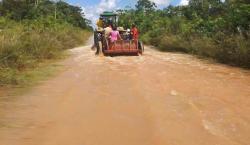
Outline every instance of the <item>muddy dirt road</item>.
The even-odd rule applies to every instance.
[[[26,94],[21,96],[17,96],[15,100],[1,102],[0,117],[0,145],[250,145],[250,72],[222,65],[205,62],[188,55],[171,53],[162,53],[146,47],[145,55],[137,57],[96,57],[90,49],[91,45],[71,50],[73,56],[61,63],[66,69],[56,77],[42,83]]]

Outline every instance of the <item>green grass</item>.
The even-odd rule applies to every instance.
[[[160,35],[156,36],[155,35],[151,36],[152,32],[148,32],[142,36],[143,41],[147,44],[155,45],[157,49],[161,51],[179,52],[183,52],[192,54],[196,55],[200,57],[212,59],[218,62],[234,66],[237,66],[250,69],[250,42],[249,38],[245,38],[239,34],[231,35],[227,35],[218,33],[211,37],[207,37],[191,34],[178,34],[164,33]]]
[[[66,23],[60,23],[54,22],[49,19],[43,19],[35,21],[31,21],[17,22],[2,18],[0,18],[0,59],[0,86],[14,85],[18,86],[19,85],[26,84],[26,82],[31,82],[36,79],[37,76],[47,75],[48,70],[44,72],[38,69],[43,62],[48,62],[62,57],[64,50],[69,49],[81,45],[89,38],[90,32],[77,27],[74,27]]]
[[[4,88],[4,94],[0,95],[1,100],[2,99],[6,99],[4,98],[5,96],[8,100],[9,99],[8,96],[14,96],[21,95],[32,87],[36,85],[44,80],[46,80],[49,78],[54,76],[63,70],[63,67],[57,63],[62,59],[57,59],[53,60],[50,60],[44,61],[36,65],[36,67],[31,68],[24,70],[26,71],[21,71],[17,74],[16,75],[15,79],[17,79],[19,83],[14,85],[10,83],[7,85],[2,86],[2,91]]]

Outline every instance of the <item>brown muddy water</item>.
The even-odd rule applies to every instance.
[[[136,57],[113,57],[95,56],[89,45],[71,50],[73,56],[61,63],[66,70],[55,77],[42,83],[24,95],[18,96],[13,99],[2,99],[0,106],[0,145],[250,145],[250,71],[240,69],[199,60],[189,55],[172,53],[162,53],[147,47],[144,55]]]

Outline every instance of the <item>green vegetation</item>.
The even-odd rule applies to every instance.
[[[22,0],[18,1],[12,0],[3,0],[0,4],[0,22],[0,85],[15,84],[21,84],[28,80],[32,70],[35,70],[43,62],[49,62],[46,60],[50,60],[62,57],[63,50],[72,48],[80,45],[84,43],[90,33],[89,21],[83,18],[82,10],[78,7],[72,6],[64,2],[55,3],[49,0],[31,1],[26,1]]]
[[[141,33],[141,37],[144,42],[155,46],[162,51],[179,51],[194,54],[200,56],[212,58],[220,62],[244,67],[250,68],[250,4],[248,0],[226,0],[224,3],[219,0],[190,0],[188,6],[175,6],[177,7],[170,6],[161,10],[156,9],[156,5],[148,0],[138,0],[135,9],[129,8],[125,10],[117,10],[120,15],[120,24],[126,27],[130,27],[131,23],[135,23],[139,28]]]

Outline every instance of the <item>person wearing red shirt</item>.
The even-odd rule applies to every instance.
[[[137,40],[139,39],[139,32],[135,24],[133,24],[132,27],[131,31],[132,37],[132,39]]]

